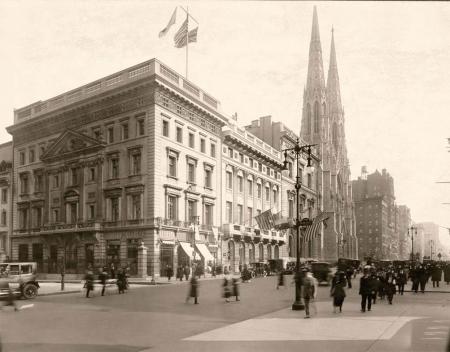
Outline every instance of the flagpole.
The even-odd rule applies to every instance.
[[[187,5],[186,18],[187,23],[186,40],[186,73],[185,75],[187,80],[188,78],[188,55],[189,37],[189,9]]]

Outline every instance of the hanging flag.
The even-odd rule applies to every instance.
[[[178,45],[184,40],[186,40],[186,36],[188,31],[188,18],[186,18],[186,19],[176,33],[174,37],[174,42],[176,47],[183,47]]]
[[[321,213],[317,215],[313,221],[312,225],[307,228],[306,233],[303,238],[304,243],[308,242],[314,238],[315,238],[320,228],[320,226],[323,222],[325,229],[327,226],[326,221],[329,218],[326,213],[322,212]]]
[[[174,39],[175,43],[175,47],[180,48],[181,48],[187,45],[186,36],[186,32],[183,27],[183,34],[177,37],[176,35]],[[188,43],[197,42],[197,38],[198,28],[197,26],[195,29],[189,31],[188,36]]]
[[[159,35],[159,39],[160,38],[166,35],[169,30],[174,23],[175,25],[176,19],[176,17],[177,7],[176,7],[170,19],[168,24],[167,25],[164,29],[160,31]]]
[[[258,225],[261,230],[271,230],[274,226],[274,222],[273,215],[270,209],[266,211],[255,217],[256,222],[257,220]]]

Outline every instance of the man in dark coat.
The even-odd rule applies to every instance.
[[[348,286],[348,288],[352,288],[352,285],[351,280],[354,273],[354,270],[352,266],[348,266],[348,267],[345,273],[346,279]]]
[[[363,275],[360,280],[360,284],[359,295],[361,295],[361,312],[365,312],[366,310],[366,305],[367,303],[367,308],[369,312],[371,310],[372,298],[372,292],[373,286],[371,281],[371,277],[369,277],[369,273],[368,269],[365,268],[363,271]]]
[[[199,291],[198,293],[199,283],[195,273],[192,276],[190,283],[190,288],[189,293],[186,299],[186,303],[188,303],[190,299],[190,298],[194,298],[194,302],[195,304],[199,304],[198,301]]]
[[[189,278],[191,271],[190,267],[187,264],[184,268],[184,273],[186,281],[190,280],[189,279]]]
[[[89,298],[89,294],[91,290],[94,290],[94,276],[92,272],[93,271],[88,270],[84,278],[86,282],[85,284],[86,292],[86,298]]]
[[[170,281],[172,276],[173,276],[173,270],[171,266],[169,265],[167,265],[166,272],[167,278],[168,276],[168,281]]]
[[[448,263],[445,265],[444,272],[444,280],[448,286],[450,282],[450,263]]]
[[[239,279],[235,278],[233,278],[232,281],[232,286],[233,288],[232,295],[236,297],[236,301],[240,301],[239,296],[240,296],[239,283]]]
[[[424,267],[421,264],[418,269],[417,272],[420,285],[420,289],[423,294],[425,291],[425,287],[428,280],[428,274]]]
[[[407,277],[406,274],[403,269],[400,269],[398,273],[396,275],[396,282],[398,287],[398,291],[400,295],[403,295],[404,291],[404,287],[407,281]]]
[[[105,267],[100,270],[100,273],[98,277],[102,286],[102,288],[101,295],[104,296],[105,292],[107,276],[108,276],[106,267]]]
[[[432,274],[431,275],[432,279],[433,287],[439,287],[439,282],[441,281],[442,277],[442,270],[440,266],[441,265],[436,264],[432,270]]]

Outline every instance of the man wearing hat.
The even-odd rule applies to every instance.
[[[306,315],[305,318],[310,318],[310,312],[309,308],[310,300],[314,299],[316,297],[317,293],[317,281],[313,276],[311,272],[306,267],[302,269],[302,271],[305,276],[303,280],[303,296],[305,307],[305,311]]]

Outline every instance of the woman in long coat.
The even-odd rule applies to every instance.
[[[333,303],[334,313],[336,313],[336,310],[339,306],[339,312],[342,312],[342,307],[344,300],[346,296],[345,289],[347,282],[345,277],[345,273],[341,272],[338,272],[333,279],[331,290],[331,295],[333,298]]]
[[[224,297],[226,302],[229,302],[229,299],[231,295],[230,280],[226,277],[225,277],[222,285],[223,287],[223,297]]]
[[[194,298],[194,303],[197,304],[198,304],[199,289],[199,285],[198,280],[196,275],[194,274],[191,279],[190,282],[190,288],[188,296],[186,300],[186,303],[188,303],[190,299],[190,298]]]

